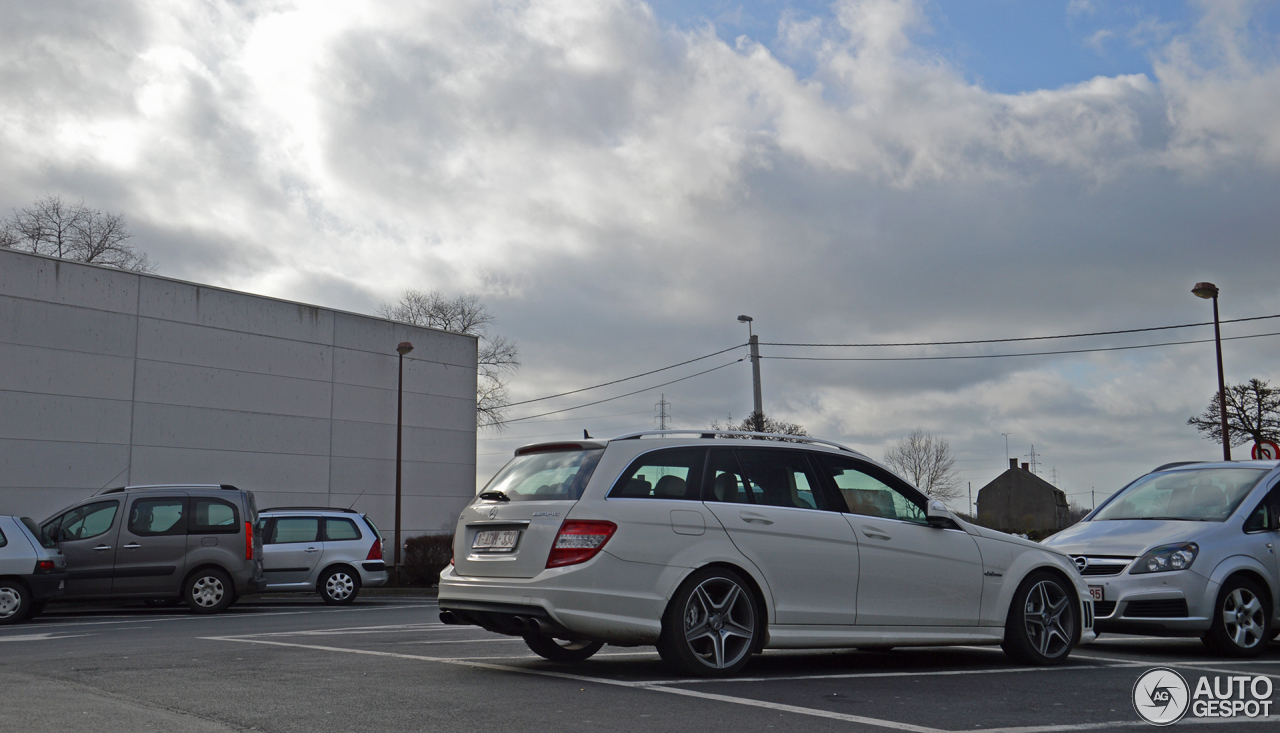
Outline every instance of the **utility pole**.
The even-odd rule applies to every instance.
[[[973,509],[972,488],[972,483],[970,480],[968,483],[969,505],[969,516],[974,517]]]
[[[1006,457],[1006,465],[1007,465],[1010,457],[1009,454],[1008,438],[1012,433],[1000,433],[1005,437]]]
[[[660,395],[660,402],[654,406],[659,410],[659,415],[654,419],[660,422],[659,423],[660,430],[667,430],[667,421],[669,416],[667,410],[670,404],[665,401],[665,394]]]
[[[1055,466],[1051,468],[1051,483],[1056,486],[1058,485],[1059,481],[1059,473]]]
[[[754,412],[763,418],[760,367],[759,345],[758,338],[753,332],[752,325],[753,318],[745,315],[739,315],[737,320],[747,324],[749,329],[749,336],[750,356],[752,364],[753,384]]]
[[[1038,466],[1040,465],[1039,456],[1041,455],[1036,452],[1033,443],[1031,446],[1031,452],[1028,454],[1030,471],[1034,474],[1038,474]]]
[[[1096,492],[1091,485],[1091,512],[1096,508]]]

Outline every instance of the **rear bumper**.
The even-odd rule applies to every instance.
[[[586,563],[543,571],[531,578],[461,577],[452,566],[441,573],[439,603],[443,622],[477,625],[498,633],[519,634],[542,631],[544,625],[550,632],[567,638],[588,639],[623,645],[655,644],[661,632],[661,618],[668,598],[689,569],[619,560],[605,551]]]
[[[38,603],[50,600],[61,596],[65,591],[65,582],[67,578],[67,573],[45,573],[23,576],[24,581],[32,591],[32,601]]]

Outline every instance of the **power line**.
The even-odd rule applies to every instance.
[[[620,395],[576,406],[509,420],[504,420],[502,424],[508,424],[578,409],[615,400],[649,391],[658,388],[697,377],[744,361],[745,357],[731,362],[684,377],[667,382]]]
[[[556,394],[517,402],[509,403],[508,407],[516,406],[574,394],[639,378],[706,359],[748,345],[744,343],[735,345],[725,349],[692,359],[668,366],[604,383]]]
[[[1203,339],[1130,346],[1020,353],[938,356],[894,357],[815,357],[793,356],[761,356],[762,359],[828,361],[897,361],[979,359],[1091,353],[1139,349],[1189,344],[1210,343],[1215,339]],[[1222,337],[1222,341],[1246,339],[1273,336],[1280,336],[1280,332],[1267,333],[1242,336]]]
[[[1131,329],[1073,334],[959,341],[921,342],[886,343],[846,343],[842,344],[824,343],[797,343],[761,342],[761,345],[805,347],[876,347],[960,345],[1046,340],[1146,332],[1215,325],[1211,322],[1199,323]],[[1219,320],[1221,324],[1280,318],[1280,314],[1225,320]]]

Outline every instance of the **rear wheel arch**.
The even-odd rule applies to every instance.
[[[358,581],[361,577],[359,571],[349,563],[344,561],[335,561],[324,567],[317,576],[316,590],[320,591],[320,579],[324,578],[327,574],[335,570],[343,571],[355,578]]]
[[[765,640],[768,636],[768,626],[774,611],[772,604],[760,584],[752,573],[740,565],[724,561],[710,563],[690,570],[676,585],[667,601],[668,605],[677,592],[694,573],[707,569],[725,569],[736,573],[746,581],[757,605],[763,612],[764,631],[759,636],[756,649],[752,653],[761,652]]]

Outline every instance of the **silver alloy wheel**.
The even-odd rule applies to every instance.
[[[1058,583],[1048,580],[1042,580],[1030,589],[1025,600],[1024,619],[1028,638],[1035,649],[1045,657],[1054,658],[1061,654],[1073,644],[1073,630],[1067,627],[1071,620],[1071,598]]]
[[[0,587],[0,618],[9,618],[20,610],[22,603],[22,597],[20,593],[11,587]]]
[[[339,601],[344,600],[350,596],[355,590],[355,583],[352,577],[346,573],[341,571],[337,571],[330,574],[326,582],[326,592],[330,598]]]
[[[682,616],[684,637],[689,648],[702,663],[711,668],[720,669],[731,667],[750,653],[755,633],[755,615],[749,592],[732,579],[721,577],[712,577],[699,584],[690,595]]]
[[[1248,589],[1240,587],[1235,589],[1223,599],[1222,618],[1227,635],[1238,648],[1250,649],[1264,641],[1265,611],[1260,599]]]
[[[213,575],[205,575],[196,580],[191,589],[191,598],[198,605],[205,608],[211,608],[220,603],[225,595],[226,590],[220,579]]]

